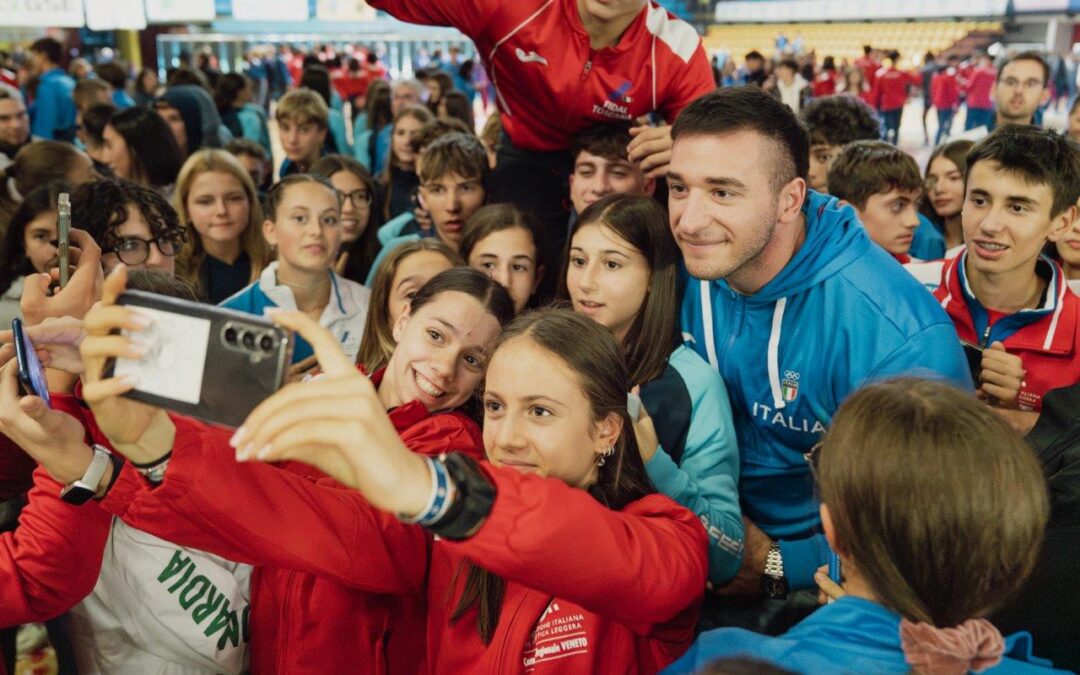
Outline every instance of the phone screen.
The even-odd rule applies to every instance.
[[[966,342],[962,342],[962,346],[965,354],[970,372],[974,382],[977,384],[981,373],[981,364],[983,353],[983,349],[981,346]]]
[[[26,393],[40,397],[51,409],[51,401],[48,390],[48,386],[43,367],[32,343],[23,329],[22,320],[15,318],[11,324],[16,345],[16,354],[20,380]]]

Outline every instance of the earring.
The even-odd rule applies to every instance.
[[[599,468],[605,465],[607,457],[614,453],[614,446],[609,446],[607,450],[598,456],[597,465]]]

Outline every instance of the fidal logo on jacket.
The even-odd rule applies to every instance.
[[[782,397],[785,402],[791,402],[798,398],[800,373],[796,371],[787,370],[784,374],[784,378],[781,383]]]

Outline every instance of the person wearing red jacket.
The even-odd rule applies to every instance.
[[[508,201],[539,217],[548,234],[547,259],[556,267],[561,258],[568,213],[565,208],[567,179],[573,166],[568,150],[575,134],[600,122],[632,122],[650,113],[658,113],[669,125],[688,103],[717,86],[698,31],[651,0],[524,0],[516,3],[499,0],[374,0],[370,5],[406,22],[453,26],[472,39],[495,88],[504,132],[509,141],[500,144],[493,182],[494,202]],[[651,179],[665,176],[671,148],[670,126],[636,128],[628,154]]]
[[[889,55],[888,63],[877,71],[872,86],[874,106],[880,113],[882,120],[882,140],[895,144],[899,144],[899,132],[904,106],[907,100],[909,88],[920,83],[920,76],[898,69],[899,52],[892,51]]]
[[[214,439],[178,431],[163,483],[154,489],[126,470],[103,502],[128,521],[152,528],[170,519],[161,512],[185,513],[215,531],[228,529],[266,556],[316,575],[337,575],[386,595],[427,593],[427,671],[443,673],[654,673],[681,654],[691,641],[707,573],[707,536],[696,516],[651,488],[638,447],[658,443],[648,416],[633,429],[626,408],[628,374],[614,336],[584,316],[557,309],[523,316],[506,330],[492,353],[483,395],[485,451],[490,464],[480,465],[458,453],[431,460],[404,447],[369,380],[358,375],[327,332],[299,313],[275,313],[278,324],[299,331],[315,347],[325,378],[282,391],[260,405],[231,439],[238,460],[308,461],[360,492],[331,495],[256,463],[226,471],[243,470],[245,481],[230,480],[215,469],[228,449]],[[128,402],[113,398],[117,382],[100,378],[100,363],[88,363],[88,397],[103,428],[138,441],[127,447],[133,461],[158,461],[168,448],[140,434],[148,425],[141,414],[118,416]],[[117,316],[102,306],[83,353],[118,354],[107,333]],[[359,667],[341,654],[346,645],[337,645],[337,671]],[[249,500],[242,511],[227,506],[237,488]],[[282,620],[296,620],[296,608],[282,607]]]
[[[973,147],[967,158],[966,198],[961,218],[966,249],[945,265],[942,283],[934,294],[949,315],[972,356],[981,351],[979,374],[974,372],[980,395],[1003,407],[1039,412],[1046,392],[1080,382],[1080,299],[1069,291],[1060,265],[1040,254],[1047,241],[1056,241],[1068,230],[1077,214],[1077,201],[1080,196],[1080,159],[1068,140],[1053,131],[1030,126],[1006,125]]]
[[[231,513],[238,525],[230,528],[226,518],[210,515],[210,508],[159,511],[159,526],[143,528],[128,519],[127,525],[234,560],[257,565],[251,580],[251,669],[256,672],[414,672],[420,667],[424,652],[422,611],[418,601],[373,588],[346,559],[335,560],[337,573],[312,575],[299,569],[296,557],[309,550],[327,550],[342,533],[352,531],[347,520],[334,517],[332,505],[354,502],[360,496],[309,466],[290,461],[269,469],[278,488],[247,494],[250,484],[242,470],[250,468],[219,458],[203,468],[231,485],[213,504]],[[461,268],[435,276],[412,300],[411,311],[394,327],[398,345],[386,368],[373,374],[371,381],[378,389],[380,410],[389,409],[390,422],[403,443],[414,452],[432,454],[456,451],[479,457],[483,443],[476,423],[453,409],[471,398],[481,377],[485,357],[502,324],[513,316],[513,304],[505,290],[478,271]],[[126,401],[136,416],[145,411],[167,429],[164,438],[176,438],[176,453],[169,465],[170,475],[183,475],[189,454],[181,450],[186,442],[202,441],[227,450],[228,432],[178,416],[170,417],[148,407]],[[245,531],[258,500],[268,500],[267,525],[276,532],[285,513],[301,513],[287,506],[291,493],[313,503],[321,499],[331,505],[300,522],[296,537],[253,540]],[[62,459],[49,459],[38,442],[25,445],[63,483],[84,474],[89,460],[82,438],[56,432],[71,441],[48,443]],[[105,299],[110,302],[124,288],[124,271],[106,282]],[[106,441],[106,431],[91,426],[96,441]],[[394,558],[394,566],[412,563]],[[94,326],[96,319],[88,315],[87,326]],[[83,393],[93,395],[93,384]],[[87,357],[86,363],[102,363]]]
[[[931,83],[931,103],[937,111],[938,123],[938,129],[935,139],[934,146],[940,145],[950,134],[953,117],[960,102],[960,91],[956,67],[958,56],[950,55],[947,60],[947,66],[934,74]]]
[[[991,127],[993,123],[994,113],[993,95],[997,78],[997,72],[993,65],[993,61],[988,54],[980,54],[976,68],[972,69],[964,78],[963,87],[966,97],[966,104],[967,110],[965,124],[965,131],[982,126]]]

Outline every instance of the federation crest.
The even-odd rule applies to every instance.
[[[781,391],[782,397],[785,402],[791,402],[798,398],[800,374],[796,371],[788,370],[784,372],[784,377],[781,383]]]

